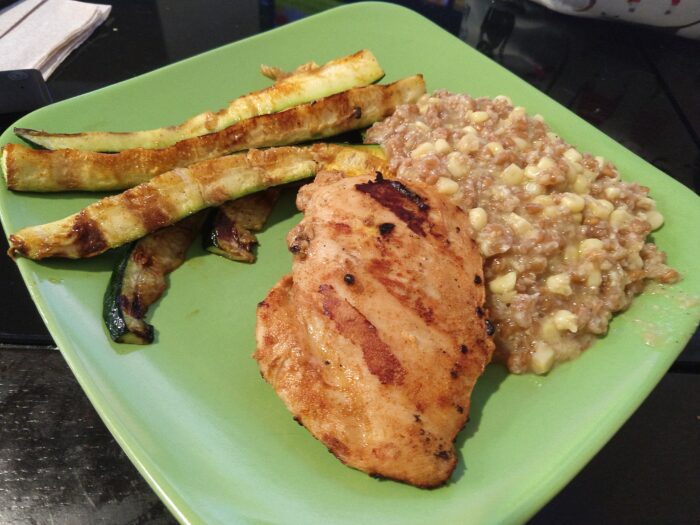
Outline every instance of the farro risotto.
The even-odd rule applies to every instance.
[[[647,187],[622,181],[616,168],[605,159],[580,152],[549,130],[541,116],[528,116],[523,107],[514,107],[508,97],[479,98],[439,91],[412,104],[402,106],[389,118],[371,127],[364,142],[382,144],[396,177],[435,184],[438,190],[469,214],[471,233],[484,257],[488,311],[496,327],[496,360],[505,364],[512,373],[546,373],[557,363],[575,358],[606,330],[613,314],[626,309],[648,279],[670,284],[680,279],[679,273],[665,264],[665,254],[645,239],[664,222]]]

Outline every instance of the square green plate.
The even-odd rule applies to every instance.
[[[377,2],[341,7],[89,94],[50,106],[24,117],[17,125],[58,131],[141,129],[179,122],[202,110],[219,108],[235,96],[267,85],[257,71],[261,62],[289,68],[310,60],[320,62],[364,48],[372,49],[387,72],[387,81],[418,72],[424,73],[430,90],[442,88],[478,95],[508,94],[514,102],[544,116],[554,130],[581,149],[612,159],[626,177],[651,187],[667,223],[654,237],[685,277],[678,286],[649,289],[629,311],[614,320],[609,334],[575,362],[561,366],[546,377],[507,376],[501,367],[491,366],[475,390],[471,420],[456,442],[462,459],[450,485],[429,492],[390,481],[378,481],[342,465],[296,423],[261,377],[253,360],[255,305],[292,265],[283,238],[298,218],[290,194],[262,235],[258,264],[235,264],[193,248],[191,258],[172,277],[167,295],[152,309],[158,342],[145,348],[111,344],[100,320],[101,300],[116,256],[108,254],[87,261],[17,261],[23,277],[56,342],[94,406],[135,465],[178,519],[185,523],[456,523],[499,523],[525,520],[557,493],[613,435],[668,369],[693,331],[699,317],[698,232],[700,201],[695,195],[553,101],[425,19],[406,9]],[[14,194],[0,191],[1,218],[6,232],[63,217],[94,200],[91,196]],[[11,131],[4,132],[2,143],[16,140]]]

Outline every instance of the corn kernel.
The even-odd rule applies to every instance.
[[[560,137],[559,135],[551,131],[546,133],[547,137],[552,141],[556,141],[560,139]]]
[[[565,159],[565,161],[568,167],[567,174],[570,180],[575,180],[576,176],[584,171],[583,165],[577,162],[572,162]]]
[[[648,197],[644,197],[639,199],[636,203],[636,207],[637,207],[643,210],[654,210],[656,207],[656,201]]]
[[[607,220],[614,209],[614,205],[610,202],[602,199],[591,198],[586,200],[586,207],[589,214],[604,220]]]
[[[462,152],[467,153],[476,152],[479,148],[480,144],[479,139],[476,135],[472,134],[465,134],[459,141],[457,145],[457,149]]]
[[[556,206],[552,205],[545,207],[542,213],[545,217],[552,218],[558,217],[561,213],[560,209]]]
[[[579,194],[584,194],[589,192],[590,183],[584,172],[584,173],[577,175],[573,185],[573,190]]]
[[[558,344],[561,338],[561,333],[557,328],[552,317],[548,317],[542,321],[540,331],[540,335],[543,340],[548,343],[554,345]]]
[[[602,170],[605,165],[605,159],[601,156],[596,156],[595,159],[596,162],[599,170]]]
[[[585,202],[584,198],[579,195],[572,193],[564,193],[561,199],[561,204],[567,208],[573,213],[581,212],[584,208]]]
[[[533,119],[534,120],[542,123],[546,122],[545,121],[544,117],[540,114],[536,114],[532,117]]]
[[[524,170],[524,174],[528,179],[532,179],[532,180],[536,179],[539,174],[540,174],[540,170],[537,166],[533,165],[527,165]]]
[[[554,204],[554,202],[551,196],[549,195],[538,195],[532,199],[532,202],[538,204],[542,206],[549,206]]]
[[[417,121],[412,124],[414,126],[413,127],[417,128],[422,131],[430,132],[431,130],[429,126],[423,122],[421,121]]]
[[[470,125],[468,125],[464,127],[463,126],[462,131],[467,134],[471,134],[476,135],[477,133],[476,129],[472,126]]]
[[[563,154],[566,159],[573,163],[579,163],[582,159],[583,158],[581,154],[574,148],[570,148]]]
[[[556,168],[557,166],[555,161],[549,157],[545,156],[538,161],[537,167],[543,170],[550,170]]]
[[[621,189],[618,187],[612,186],[607,188],[606,188],[604,192],[607,199],[613,200],[619,198],[621,194]]]
[[[503,294],[514,290],[517,279],[517,272],[511,271],[494,279],[489,282],[489,288],[492,293],[497,294]]]
[[[526,116],[526,112],[525,108],[521,106],[517,106],[510,112],[509,117],[510,120],[519,120],[525,117]]]
[[[513,137],[512,139],[516,146],[519,150],[523,150],[527,148],[528,147],[528,143],[525,139],[518,137]]]
[[[600,239],[594,238],[587,238],[580,242],[579,247],[579,254],[584,257],[593,252],[603,250],[603,243]]]
[[[554,364],[555,358],[555,351],[547,344],[538,340],[535,344],[535,349],[531,357],[530,366],[533,372],[540,375],[546,374],[551,369]]]
[[[448,155],[447,160],[447,168],[450,174],[457,179],[461,179],[465,177],[468,173],[468,167],[466,163],[462,160],[459,153],[454,152]]]
[[[559,273],[551,276],[547,278],[546,282],[546,286],[547,290],[553,293],[566,296],[573,294],[570,284],[570,276],[566,273]]]
[[[564,255],[564,261],[568,263],[572,263],[577,261],[579,254],[579,249],[575,246],[569,245],[565,248]]]
[[[543,186],[537,183],[533,182],[529,182],[525,184],[524,188],[526,193],[530,195],[540,195],[544,193],[544,190]]]
[[[472,227],[475,231],[480,231],[487,223],[487,212],[482,208],[478,207],[470,210],[468,216],[469,214],[469,220]]]
[[[516,214],[511,212],[511,213],[503,217],[512,229],[515,232],[519,235],[525,235],[531,232],[533,227],[531,223],[522,217]]]
[[[498,142],[489,142],[486,146],[486,147],[490,152],[492,155],[496,155],[504,150],[503,146]]]
[[[628,255],[627,261],[627,265],[628,269],[639,269],[643,268],[644,263],[640,255],[636,253]]]
[[[586,285],[589,287],[593,287],[596,288],[600,286],[602,282],[602,274],[600,270],[595,269],[590,271],[587,277]]]
[[[482,123],[489,119],[489,113],[485,111],[473,111],[470,116],[470,120],[474,123]]]
[[[448,142],[444,139],[440,138],[435,141],[434,146],[435,151],[439,154],[445,154],[449,153],[452,149]]]
[[[521,183],[523,179],[523,171],[520,167],[515,164],[511,164],[505,168],[501,174],[501,179],[507,184],[512,185],[516,185]]]
[[[626,207],[619,207],[612,211],[608,220],[609,224],[615,229],[617,229],[629,222],[633,218],[631,214],[627,211]]]
[[[559,310],[554,313],[553,320],[554,318],[554,323],[558,330],[563,331],[567,330],[573,333],[576,333],[578,329],[577,324],[578,317],[575,314],[568,310]]]
[[[434,152],[435,150],[434,145],[429,142],[424,142],[415,148],[411,153],[411,157],[415,159]]]
[[[652,211],[647,212],[646,217],[651,226],[652,231],[659,229],[664,223],[664,219],[663,215],[659,212],[655,210],[650,210]]]
[[[452,179],[445,177],[440,177],[436,183],[436,188],[437,192],[443,195],[453,195],[458,191],[459,187],[458,183]]]
[[[493,98],[494,102],[503,102],[509,105],[513,105],[511,100],[508,96],[504,95],[497,95],[494,99]]]

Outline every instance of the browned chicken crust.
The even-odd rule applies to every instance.
[[[257,349],[254,356],[264,376],[297,419],[343,463],[374,475],[399,480],[421,487],[436,487],[447,481],[458,462],[452,441],[468,419],[471,391],[492,355],[491,328],[482,311],[485,297],[481,256],[468,234],[468,220],[463,212],[443,199],[430,187],[413,183],[409,186],[376,176],[348,178],[327,171],[301,190],[296,203],[306,216],[288,235],[289,248],[294,255],[293,273],[283,278],[259,305],[257,315]]]

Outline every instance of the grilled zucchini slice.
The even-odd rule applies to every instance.
[[[198,233],[206,217],[207,211],[202,211],[173,225],[155,232],[129,245],[113,272],[103,300],[103,319],[110,336],[116,343],[149,344],[154,341],[154,327],[144,320],[150,306],[161,297],[167,286],[166,276],[176,269],[184,262],[187,251]]]
[[[253,263],[256,259],[256,249],[258,242],[254,232],[262,230],[279,196],[279,189],[271,188],[265,191],[249,195],[224,204],[211,214],[204,231],[202,240],[204,249],[208,251],[235,261]]]
[[[353,130],[364,128],[392,114],[398,105],[414,102],[425,92],[425,83],[419,74],[388,85],[375,85],[353,89],[320,100],[314,103],[294,107],[282,112],[250,118],[218,132],[182,141],[170,147],[156,150],[132,149],[112,154],[63,149],[54,151],[38,150],[17,144],[7,144],[3,150],[2,162],[7,185],[11,190],[45,192],[73,190],[92,191],[122,190],[147,181],[159,174],[204,160],[211,159],[246,149],[288,145],[329,137]]]
[[[150,181],[117,195],[104,198],[88,206],[79,212],[51,223],[22,229],[9,237],[9,255],[38,259],[49,257],[81,258],[93,256],[137,239],[208,207],[219,206],[225,202],[274,186],[310,177],[322,169],[338,169],[352,173],[366,173],[385,169],[384,159],[354,148],[325,144],[316,144],[306,147],[287,147],[256,150],[203,162],[161,174]]]
[[[135,148],[164,148],[186,139],[219,131],[240,121],[254,116],[276,112],[353,88],[368,85],[380,79],[384,74],[374,55],[367,49],[354,54],[331,61],[320,67],[303,67],[267,88],[241,97],[229,103],[227,107],[215,113],[207,112],[201,113],[178,125],[143,131],[127,132],[116,132],[52,133],[22,128],[15,128],[15,133],[30,142],[51,150],[67,148],[88,151],[115,152]]]

